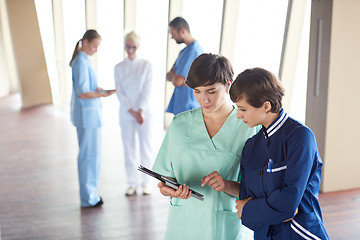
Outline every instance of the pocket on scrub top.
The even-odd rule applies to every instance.
[[[239,217],[238,216],[236,212],[226,211],[217,211],[217,219],[216,239],[225,239],[252,240],[253,238],[253,231],[252,231],[241,224],[241,220],[237,218]]]
[[[100,127],[101,125],[101,115],[99,109],[95,108],[96,107],[93,107],[89,108],[85,108],[82,110],[82,114],[84,125],[83,127],[88,128],[93,128]]]
[[[319,220],[314,212],[309,212],[311,213],[298,213],[295,217],[295,218],[290,221],[290,233],[291,239],[315,239],[319,240],[328,239],[326,235],[326,233],[324,233],[322,224]]]
[[[185,215],[185,208],[182,206],[170,205],[168,216],[165,238],[167,240],[184,239],[184,226],[186,222]]]
[[[286,162],[279,162],[281,163],[272,164],[270,169],[267,165],[266,171],[266,175],[268,179],[269,180],[264,183],[268,185],[267,187],[270,192],[271,192],[276,189],[281,189],[283,186],[284,182],[284,178],[286,170],[287,167]]]

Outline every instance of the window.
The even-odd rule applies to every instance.
[[[123,33],[124,5],[123,1],[115,0],[109,0],[105,1],[97,1],[97,29],[102,39],[97,54],[97,64],[98,86],[99,86],[105,89],[115,89],[114,70],[115,65],[123,60],[124,52],[124,35]],[[112,128],[117,127],[118,129],[119,122],[118,113],[119,103],[116,95],[112,95],[112,96],[101,99],[103,106],[103,115],[104,127]]]
[[[235,52],[233,63],[235,75],[236,75],[248,68],[257,67],[262,67],[272,72],[277,75],[279,70],[286,19],[288,1],[250,0],[240,0],[239,7],[239,15],[237,24],[236,45],[234,50]]]
[[[52,7],[52,1],[47,1],[35,0],[35,4],[39,25],[42,41],[47,69],[49,77],[51,89],[52,93],[53,101],[56,105],[59,97],[59,82],[56,65],[56,61],[55,46],[53,22]]]
[[[291,99],[291,109],[289,109],[289,114],[294,118],[303,123],[305,123],[306,107],[307,88],[308,70],[309,49],[310,29],[311,5],[311,1],[307,0],[306,4],[305,23],[304,21],[301,37],[301,42],[299,52],[299,58],[297,64],[296,71]]]
[[[63,3],[64,35],[65,55],[65,60],[64,65],[66,66],[67,94],[67,102],[70,102],[72,89],[72,77],[71,68],[69,65],[76,44],[82,37],[86,30],[85,17],[85,1],[81,0],[64,0]]]
[[[188,21],[192,35],[194,38],[198,40],[204,51],[204,52],[218,54],[219,52],[220,41],[221,33],[222,15],[223,11],[223,0],[199,0],[195,1],[191,0],[183,0],[183,17]],[[203,11],[199,11],[199,9],[204,9]]]
[[[99,85],[105,89],[114,89],[115,85],[114,80],[114,66],[118,63],[123,60],[124,51],[123,16],[124,9],[123,8],[124,4],[123,1],[115,0],[109,0],[105,1],[97,1],[97,29],[102,38],[101,43],[99,47],[97,55],[98,59],[97,64],[97,70],[99,81]]]
[[[138,51],[138,55],[151,62],[153,69],[153,73],[152,92],[150,100],[155,132],[163,132],[164,112],[166,69],[166,61],[168,30],[168,0],[156,0],[156,8],[153,1],[143,0],[137,0],[137,8],[136,31],[141,35],[141,45]],[[153,136],[156,138],[155,147],[155,151],[159,147],[163,138],[162,134],[157,134]]]

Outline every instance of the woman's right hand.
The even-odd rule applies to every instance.
[[[113,95],[115,92],[116,94],[117,89],[109,90],[104,90],[103,88],[99,87],[97,87],[96,92],[100,94],[100,97],[107,97]]]
[[[282,222],[287,222],[295,218],[295,217],[298,212],[298,207],[295,211],[294,216],[291,218],[284,221]]]
[[[132,109],[130,109],[129,112],[135,119],[138,124],[141,125],[144,123],[144,119],[143,115],[142,110],[135,111]]]
[[[111,90],[104,90],[103,95],[102,93],[102,97],[107,97],[113,95],[115,93],[116,93],[117,90],[115,89]]]
[[[213,172],[206,176],[201,179],[202,184],[200,185],[203,187],[207,184],[211,187],[216,191],[224,191],[225,189],[225,183],[221,175],[216,171]]]
[[[158,185],[159,188],[161,193],[165,196],[169,196],[171,197],[183,199],[187,199],[191,197],[191,192],[188,186],[184,184],[179,186],[177,190],[174,189],[165,185],[162,181]]]

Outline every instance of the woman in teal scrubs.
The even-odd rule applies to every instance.
[[[97,190],[100,168],[100,128],[102,124],[101,109],[102,108],[100,98],[112,95],[116,90],[110,90],[106,91],[98,87],[97,82],[97,77],[92,65],[91,61],[88,56],[95,54],[101,41],[100,35],[94,30],[87,30],[82,39],[77,42],[70,64],[72,68],[72,80],[73,82],[71,104],[71,119],[73,124],[77,129],[79,147],[78,162],[78,175],[79,179],[81,207],[97,207],[102,205],[103,201],[97,194]],[[79,46],[81,42],[81,48]]]
[[[242,225],[236,214],[235,203],[236,198],[226,193],[214,191],[209,185],[201,186],[203,177],[217,170],[227,180],[239,180],[241,152],[246,140],[257,132],[257,128],[250,128],[244,123],[236,119],[236,111],[229,97],[228,92],[232,81],[233,71],[230,62],[224,57],[212,54],[202,54],[193,61],[187,77],[186,84],[194,90],[194,94],[201,107],[185,112],[175,116],[167,132],[154,164],[153,170],[163,175],[173,178],[182,185],[176,191],[160,182],[158,186],[163,195],[172,197],[169,212],[165,239],[202,239],[206,240],[233,239],[253,239],[253,233]],[[191,197],[189,188],[204,195],[204,202]]]

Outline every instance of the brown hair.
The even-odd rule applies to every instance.
[[[248,69],[239,74],[232,85],[230,89],[230,97],[233,102],[237,102],[245,97],[247,102],[252,106],[256,108],[260,108],[268,100],[271,104],[271,112],[276,113],[280,112],[282,108],[282,98],[284,95],[284,90],[279,80],[275,75],[268,71],[264,69],[260,68],[251,68],[253,69]]]
[[[77,42],[74,50],[73,55],[69,64],[71,66],[72,63],[74,59],[78,53],[80,48],[79,47],[79,43],[86,39],[89,43],[90,42],[94,39],[101,39],[101,38],[97,31],[92,29],[88,30],[87,30],[81,39]]]
[[[191,88],[195,88],[201,86],[207,86],[211,85],[215,83],[221,83],[225,85],[232,80],[233,76],[233,69],[231,64],[229,60],[225,57],[214,54],[208,53],[210,54],[202,54],[195,59],[192,63],[187,76],[186,80],[186,84]]]
[[[189,32],[190,34],[190,28],[188,23],[184,18],[180,17],[177,17],[173,19],[169,24],[169,26],[174,28],[178,32],[183,28]]]

